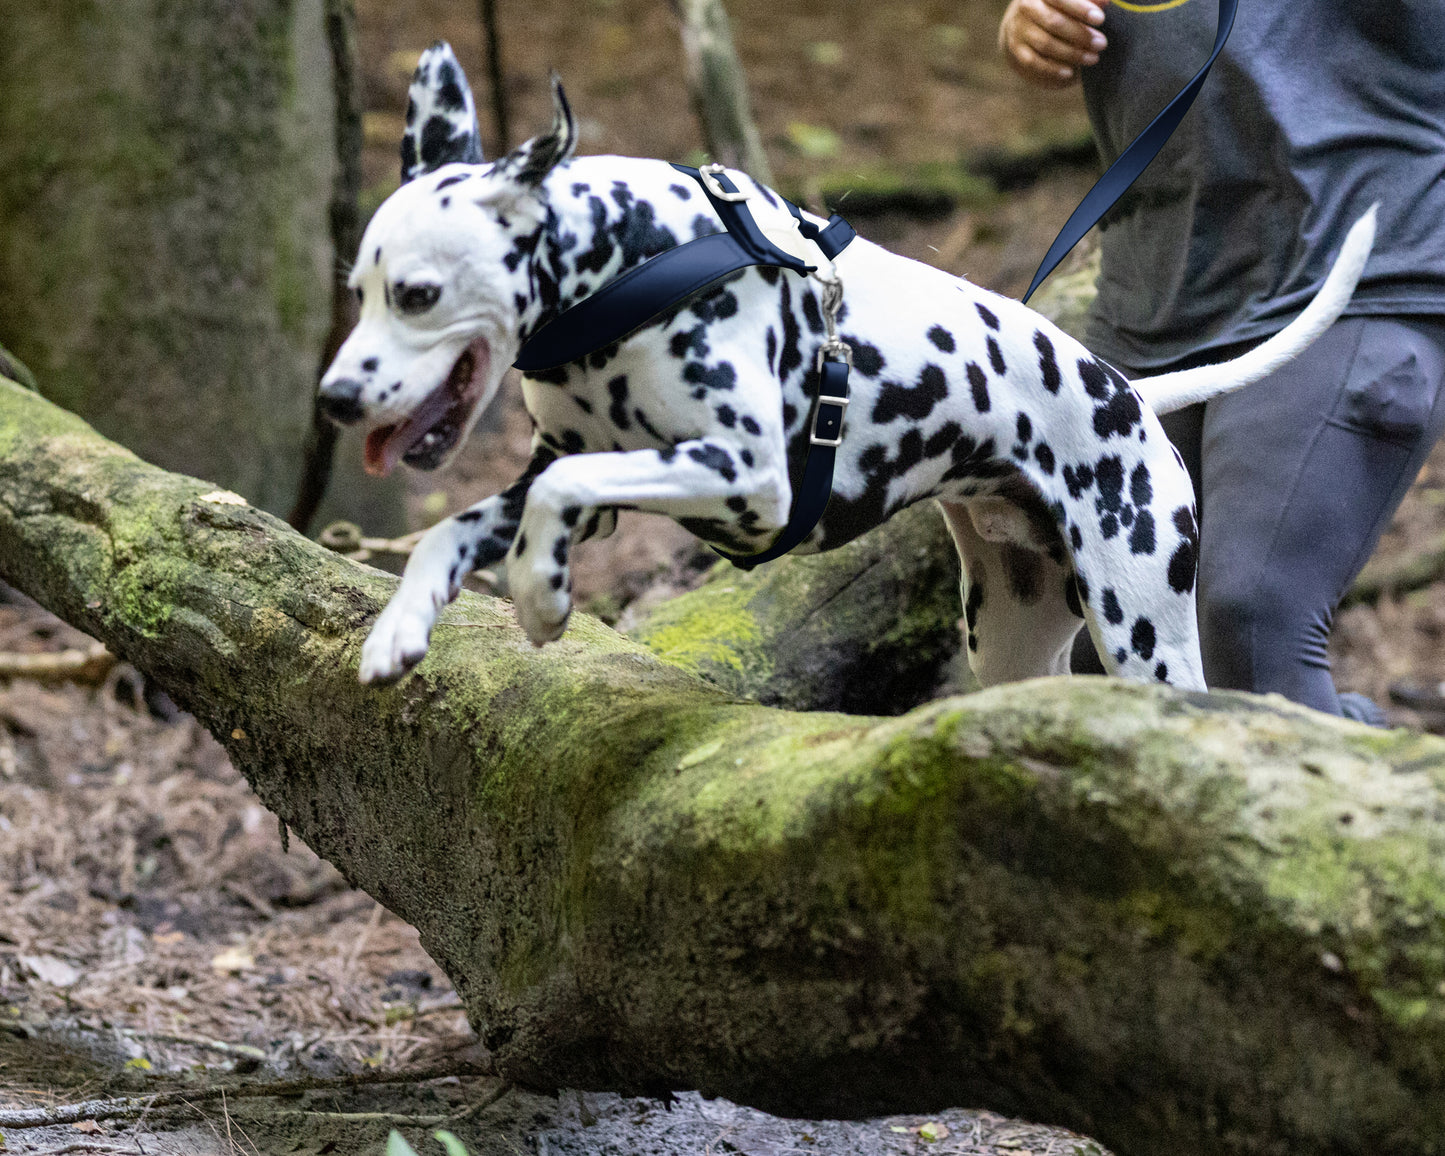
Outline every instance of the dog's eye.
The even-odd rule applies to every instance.
[[[435,305],[441,295],[441,286],[434,284],[421,284],[411,285],[397,284],[395,291],[395,298],[399,311],[405,314],[417,314],[430,309]]]

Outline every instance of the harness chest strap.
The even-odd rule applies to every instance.
[[[636,331],[660,313],[740,269],[758,265],[781,267],[804,276],[817,270],[768,241],[744,206],[749,194],[741,193],[718,164],[701,170],[674,164],[674,168],[698,181],[727,231],[689,241],[656,255],[602,287],[542,327],[525,342],[513,366],[527,374],[578,361]],[[819,394],[811,420],[809,451],[787,524],[769,549],[754,555],[736,556],[716,551],[739,568],[748,569],[788,552],[808,537],[821,518],[831,495],[833,470],[848,398],[848,348],[834,336],[819,356]],[[806,220],[797,206],[781,197],[803,236],[832,261],[857,234],[845,220],[835,214],[822,229]],[[844,360],[824,356],[830,349]]]

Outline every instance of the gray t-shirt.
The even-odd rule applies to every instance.
[[[1349,313],[1445,314],[1445,0],[1241,0],[1233,32],[1192,108],[1167,145],[1105,220],[1099,293],[1087,331],[1092,348],[1106,358],[1136,369],[1161,367],[1193,351],[1269,335],[1291,321],[1320,285],[1349,225],[1377,199],[1381,207],[1376,244]],[[1085,99],[1105,160],[1111,163],[1197,71],[1212,48],[1219,12],[1215,0],[1116,1],[1105,8],[1109,46],[1083,75]]]

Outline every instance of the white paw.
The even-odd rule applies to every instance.
[[[558,638],[564,633],[571,611],[571,598],[563,572],[563,583],[554,586],[554,576],[558,571],[528,572],[522,582],[513,581],[512,594],[518,621],[530,641],[539,647]]]
[[[365,684],[390,682],[400,678],[421,661],[427,651],[430,632],[437,615],[429,601],[424,605],[407,602],[398,594],[385,608],[363,644],[359,674],[360,681]]]

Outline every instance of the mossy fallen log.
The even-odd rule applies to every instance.
[[[877,530],[831,553],[806,557],[788,556],[749,572],[720,564],[704,585],[662,604],[630,633],[653,652],[740,697],[789,709],[895,714],[928,699],[960,645],[959,565],[937,504],[928,501],[894,517]]]
[[[0,382],[0,575],[139,665],[214,731],[264,801],[351,879],[418,927],[504,1073],[537,1085],[637,1090],[692,1087],[796,1114],[852,1114],[970,1104],[1072,1126],[1127,1154],[1443,1152],[1445,1130],[1445,742],[1408,733],[1372,731],[1265,698],[1193,695],[1096,679],[1038,681],[930,704],[896,719],[791,713],[738,701],[582,616],[558,644],[533,651],[501,602],[467,594],[444,614],[431,654],[407,681],[381,692],[355,683],[359,642],[395,580],[332,554],[208,484],[155,470],[32,394]]]

